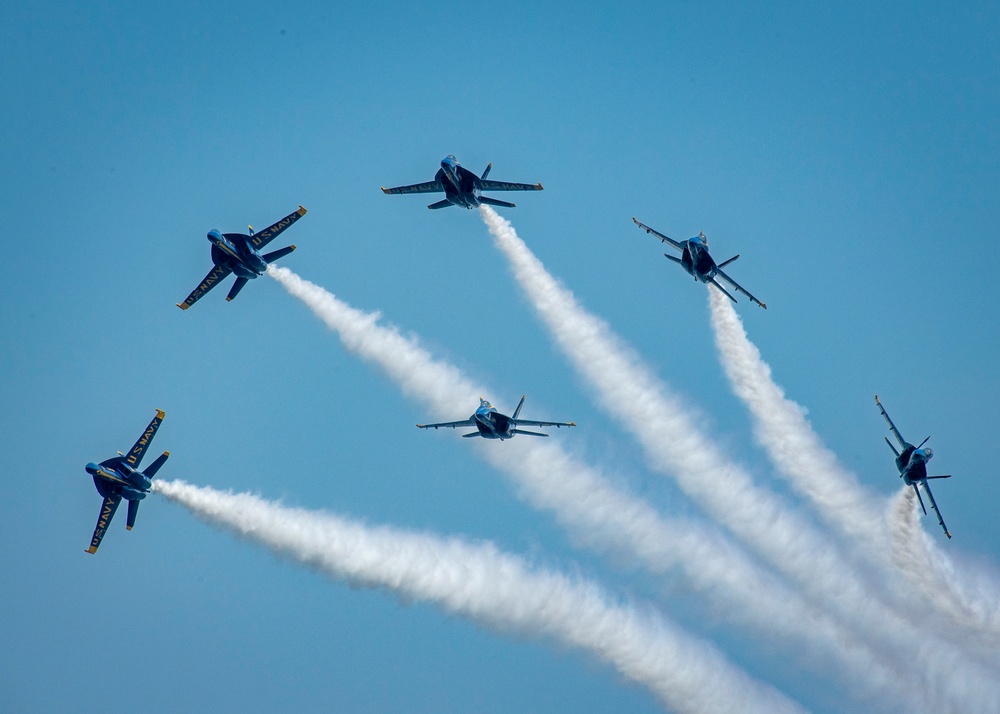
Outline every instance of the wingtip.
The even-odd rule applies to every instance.
[[[157,415],[158,418],[163,419],[165,416],[165,412],[157,407],[156,411]]]
[[[390,192],[384,187],[380,187],[382,191],[384,194],[388,194]]]
[[[540,182],[536,184],[536,190],[544,190],[544,188],[543,186]]]
[[[133,526],[131,526],[127,525],[126,528],[128,531],[132,530]]]
[[[577,426],[576,422],[572,422],[568,423],[568,426],[573,427]]]
[[[766,310],[767,308],[767,307],[766,303],[761,302],[760,305],[762,308]]]
[[[177,307],[183,310],[186,310],[191,306],[186,303],[176,303]]]
[[[299,216],[303,216],[307,213],[307,209],[300,204],[299,204],[297,212]]]
[[[97,548],[93,547],[91,547],[85,550],[85,552],[90,554],[94,554],[97,552]]]
[[[233,298],[227,296],[226,299],[227,302],[231,302]]]

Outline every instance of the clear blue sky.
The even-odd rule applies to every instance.
[[[785,490],[751,436],[749,417],[726,383],[714,349],[704,290],[661,257],[661,246],[633,226],[631,216],[678,238],[706,231],[717,258],[742,253],[731,274],[769,305],[766,313],[741,300],[744,324],[790,397],[807,407],[816,430],[866,486],[888,497],[899,485],[872,396],[877,391],[902,432],[914,441],[932,433],[936,469],[956,475],[934,492],[954,534],[948,551],[994,573],[1000,561],[994,451],[1000,390],[1000,312],[996,282],[1000,209],[1000,10],[995,3],[783,3],[760,7],[726,3],[570,4],[507,3],[485,10],[390,2],[343,7],[322,3],[171,4],[19,4],[3,13],[0,79],[0,208],[5,226],[0,466],[9,483],[0,513],[0,600],[6,642],[0,658],[0,709],[15,711],[337,710],[342,711],[660,711],[656,699],[593,658],[541,641],[498,635],[425,606],[329,581],[210,528],[155,495],[145,501],[131,533],[120,513],[96,557],[84,555],[101,501],[83,467],[131,445],[158,407],[168,413],[153,447],[173,452],[161,475],[405,527],[488,540],[544,566],[582,573],[627,596],[654,603],[746,668],[817,711],[838,711],[843,690],[791,656],[736,629],[680,579],[665,586],[576,547],[548,515],[533,510],[455,434],[413,429],[427,414],[374,369],[349,355],[306,309],[268,278],[254,282],[231,304],[219,288],[186,313],[175,308],[211,266],[205,232],[265,226],[303,204],[310,212],[285,235],[300,248],[282,263],[359,308],[372,309],[501,392],[485,396],[507,411],[526,393],[525,417],[576,420],[581,428],[553,436],[667,512],[698,513],[662,477],[648,472],[634,442],[600,411],[525,302],[476,212],[426,210],[424,196],[383,196],[378,187],[429,180],[449,152],[477,173],[493,161],[493,179],[544,183],[544,193],[513,195],[517,209],[500,209],[549,269],[632,345],[702,414],[704,429],[766,485]]]

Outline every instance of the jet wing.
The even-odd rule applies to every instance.
[[[682,252],[683,252],[683,248],[682,244],[640,222],[635,218],[633,216],[633,220],[636,225],[648,233],[658,237],[661,241],[671,245]]]
[[[947,537],[951,539],[952,537],[944,521],[928,484],[926,480],[922,482],[923,487],[929,498],[932,507],[938,519],[939,523]]]
[[[474,419],[470,418],[465,420],[459,421],[422,425],[417,423],[416,427],[424,429],[429,428],[449,428],[470,427],[474,427],[476,424]]]
[[[133,468],[137,469],[147,448],[150,444],[164,417],[165,413],[161,410],[157,409],[156,414],[150,423],[129,452],[124,457],[126,463]]]
[[[891,431],[898,441],[903,449],[907,448],[907,444],[881,404],[877,395],[875,395],[875,401],[882,415],[887,422]]]
[[[94,554],[97,550],[116,511],[122,497],[118,495],[113,495],[105,498],[101,508],[99,518],[93,535],[91,544],[89,548],[86,552]]]
[[[542,183],[531,184],[496,181],[492,180],[478,179],[478,186],[481,190],[498,191],[532,191],[543,190]]]
[[[255,249],[261,249],[294,223],[300,218],[306,214],[307,210],[300,205],[298,210],[285,217],[263,230],[255,233],[251,238],[249,242]]]
[[[426,193],[437,192],[442,192],[445,190],[443,184],[437,180],[422,183],[391,188],[382,187],[381,190],[386,194],[392,195],[397,194]]]
[[[752,302],[757,304],[764,309],[766,309],[766,304],[762,302],[746,290],[723,271],[721,269],[717,269],[717,275],[730,284],[736,291],[744,294]]]
[[[539,421],[520,419],[512,420],[515,426],[519,427],[524,425],[542,427],[547,426],[564,427],[572,427],[576,426],[575,422],[563,423],[559,422]]]
[[[221,281],[229,275],[231,271],[228,267],[216,265],[197,287],[196,287],[182,303],[176,305],[183,310],[187,309],[200,299]]]

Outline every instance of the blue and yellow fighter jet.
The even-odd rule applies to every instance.
[[[445,192],[445,199],[429,205],[428,209],[439,209],[449,207],[454,205],[471,209],[484,204],[501,207],[515,207],[515,204],[480,195],[483,190],[500,191],[541,191],[544,187],[539,183],[534,184],[516,183],[486,180],[493,164],[488,165],[481,177],[461,166],[454,155],[449,155],[441,161],[441,167],[437,172],[433,181],[418,184],[382,189],[385,194],[401,194]]]
[[[417,428],[427,429],[471,427],[476,427],[477,431],[463,434],[464,438],[480,436],[484,438],[506,440],[517,434],[521,434],[547,437],[548,434],[520,429],[522,425],[541,427],[549,426],[562,427],[571,427],[576,426],[575,422],[566,423],[528,420],[519,419],[518,416],[526,397],[522,396],[520,401],[512,416],[507,416],[500,413],[486,400],[480,396],[480,405],[473,415],[466,420],[451,422],[422,425],[418,423]]]
[[[212,244],[211,253],[214,267],[195,290],[181,303],[176,305],[185,311],[231,273],[238,276],[227,296],[227,301],[233,300],[248,281],[264,274],[268,265],[290,253],[297,248],[293,245],[262,255],[258,251],[308,212],[300,205],[297,210],[262,231],[254,233],[252,226],[249,227],[249,235],[236,233],[221,233],[213,228],[206,236]]]
[[[712,284],[733,301],[738,302],[715,278],[721,278],[731,285],[735,290],[744,294],[753,302],[766,310],[766,305],[747,291],[724,272],[722,268],[738,259],[739,254],[717,265],[708,252],[708,242],[704,233],[683,242],[676,241],[640,222],[633,217],[635,224],[642,229],[679,250],[682,254],[680,258],[669,254],[663,254],[666,258],[681,265],[696,280],[708,284]]]
[[[951,539],[952,535],[946,526],[928,484],[929,479],[951,478],[951,474],[934,476],[928,476],[926,463],[932,458],[933,452],[931,448],[920,448],[929,440],[929,436],[916,447],[905,441],[883,407],[876,394],[875,401],[882,415],[887,422],[891,431],[899,443],[903,452],[898,451],[886,436],[886,442],[895,455],[895,463],[905,484],[913,487],[925,515],[927,511],[917,485],[922,485],[928,496],[939,522],[946,536]]]
[[[98,463],[88,463],[85,470],[92,475],[97,489],[104,499],[88,553],[95,554],[123,497],[128,501],[127,529],[131,530],[134,524],[140,502],[150,492],[151,480],[170,456],[167,450],[143,471],[139,471],[138,467],[165,415],[162,410],[157,409],[155,416],[129,452]]]

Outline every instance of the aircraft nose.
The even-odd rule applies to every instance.
[[[86,465],[86,471],[92,475],[96,475],[99,468],[99,465],[93,462],[91,462]]]
[[[209,231],[207,235],[207,239],[214,243],[218,242],[222,240],[222,234],[216,229],[212,229],[214,230]]]

